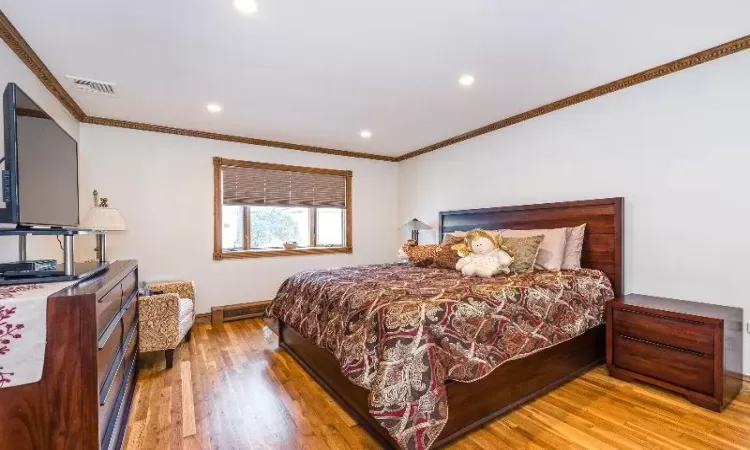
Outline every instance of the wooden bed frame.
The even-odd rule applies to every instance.
[[[489,376],[471,383],[463,383],[450,380],[446,383],[449,402],[449,418],[433,448],[439,447],[475,429],[506,412],[540,396],[576,377],[590,368],[603,363],[605,354],[605,338],[604,325],[599,325],[580,336],[524,358],[510,361],[496,368]],[[539,229],[576,226],[587,223],[582,256],[582,267],[600,270],[607,274],[613,284],[615,296],[622,296],[623,269],[622,240],[623,216],[623,198],[606,199],[444,212],[440,213],[439,236],[446,232],[467,230],[475,228],[494,229],[508,228],[519,229]],[[398,448],[385,429],[369,414],[368,401],[369,391],[353,384],[344,377],[334,356],[279,322],[279,344],[380,443],[387,448]]]

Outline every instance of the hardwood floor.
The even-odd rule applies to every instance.
[[[284,351],[277,348],[275,335],[264,335],[262,319],[228,322],[214,330],[207,324],[196,325],[191,343],[182,345],[176,353],[174,369],[166,370],[163,354],[144,355],[125,442],[125,449],[375,449],[379,446]],[[696,407],[680,397],[642,384],[622,382],[609,377],[603,365],[545,396],[502,417],[451,445],[449,449],[581,449],[750,449],[750,393],[746,390],[721,414]]]

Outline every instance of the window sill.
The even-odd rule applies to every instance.
[[[233,259],[256,258],[282,256],[298,256],[307,255],[330,254],[351,254],[354,250],[350,247],[315,247],[313,248],[300,248],[291,250],[281,249],[257,250],[225,251],[218,253],[214,253],[213,260]]]

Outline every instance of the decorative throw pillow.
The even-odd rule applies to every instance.
[[[435,246],[418,245],[416,241],[412,239],[405,242],[399,250],[399,254],[412,263],[420,267],[428,267],[433,263],[435,256],[436,250]]]
[[[539,250],[539,254],[536,261],[536,267],[541,270],[558,271],[561,269],[565,253],[566,232],[565,228],[557,228],[555,229],[547,229],[525,230],[506,229],[498,230],[499,234],[503,239],[512,237],[516,238],[543,235],[544,237]]]
[[[509,268],[512,273],[524,273],[533,271],[539,254],[541,245],[546,236],[538,235],[537,236],[521,237],[503,237],[503,244],[512,252],[514,260]]]
[[[577,270],[581,269],[581,258],[586,224],[583,224],[577,227],[571,227],[565,228],[566,232],[566,239],[563,262],[561,268],[564,270]]]
[[[463,237],[451,235],[447,235],[441,244],[440,243],[441,250],[437,253],[435,261],[435,267],[456,270],[456,265],[460,257],[457,252],[451,249],[452,246],[460,243],[463,241]]]
[[[401,248],[400,253],[402,253],[407,257],[409,261],[419,267],[444,268],[455,270],[456,264],[460,258],[455,251],[451,250],[451,245],[461,242],[463,238],[445,240],[443,244],[435,244],[419,245],[413,240],[408,240]]]

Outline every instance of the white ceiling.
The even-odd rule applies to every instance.
[[[0,7],[88,115],[389,155],[398,155],[616,79],[749,34],[750,3],[746,0],[513,0],[258,0],[259,12],[251,17],[238,14],[230,0],[0,0]],[[65,75],[115,82],[120,96],[115,98],[75,92]],[[456,81],[463,72],[475,75],[476,85],[465,89]],[[206,113],[207,102],[219,102],[224,108],[220,115]],[[360,139],[359,130],[367,128],[374,132],[371,140]]]

